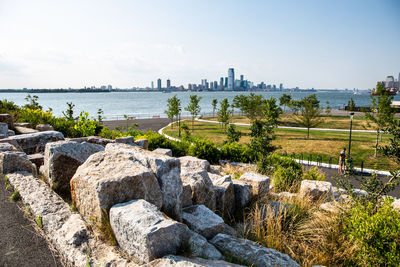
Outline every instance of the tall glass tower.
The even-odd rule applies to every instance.
[[[234,86],[235,81],[234,70],[233,68],[229,68],[228,73],[228,90],[234,90],[235,84]]]

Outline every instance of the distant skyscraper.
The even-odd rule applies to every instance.
[[[153,82],[152,80],[151,85],[152,90],[154,90],[154,80]]]
[[[240,75],[240,87],[243,88],[244,88],[244,75]]]
[[[283,85],[284,84],[280,83],[279,88],[280,91],[283,91]]]
[[[229,90],[233,90],[235,86],[235,81],[234,70],[233,68],[229,68],[228,73],[228,88]]]
[[[167,89],[170,89],[171,85],[171,83],[169,79],[167,79]]]
[[[228,87],[228,77],[225,77],[225,86],[224,86],[226,90]]]
[[[217,90],[218,88],[218,82],[216,81],[214,81],[214,90]]]
[[[399,71],[398,78],[398,82],[400,82],[400,73]]]
[[[222,76],[220,79],[220,89],[222,90],[224,87],[224,79]]]
[[[160,77],[157,81],[157,89],[160,90],[162,89],[161,84],[161,80]]]

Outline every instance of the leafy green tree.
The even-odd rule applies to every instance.
[[[284,111],[286,106],[287,107],[292,99],[291,97],[292,96],[288,94],[284,94],[279,98],[280,104],[279,102],[280,106],[284,106]]]
[[[25,100],[29,103],[25,105],[24,108],[28,108],[33,110],[38,109],[38,110],[42,110],[42,106],[40,105],[39,105],[38,101],[39,97],[36,95],[31,96],[29,93],[25,98]]]
[[[356,107],[355,103],[353,99],[354,98],[350,98],[350,100],[348,102],[348,110],[351,111],[355,111]]]
[[[387,132],[391,135],[389,144],[380,148],[384,155],[390,158],[391,158],[397,162],[398,166],[400,166],[400,120],[398,119],[394,119],[390,124],[387,130]]]
[[[376,131],[376,137],[375,152],[374,156],[377,157],[378,146],[379,140],[379,136],[383,130],[390,126],[394,119],[395,110],[391,106],[393,98],[384,88],[382,84],[378,82],[376,90],[377,93],[376,96],[371,95],[371,112],[366,112],[365,115],[369,122],[368,124],[370,125],[370,123],[374,124]]]
[[[97,126],[97,122],[88,118],[89,114],[88,112],[83,112],[83,110],[80,114],[79,119],[79,121],[75,124],[74,129],[80,133],[80,136],[86,137],[95,135],[96,130]]]
[[[268,124],[266,121],[256,120],[252,122],[250,129],[250,134],[251,138],[249,146],[252,150],[253,156],[253,160],[257,160],[263,157],[267,156],[277,148],[271,144],[274,139],[273,131],[274,127]]]
[[[215,110],[217,109],[217,105],[218,101],[217,99],[213,99],[212,101],[213,113],[213,118],[215,115]]]
[[[309,129],[318,126],[323,121],[321,117],[320,118],[321,112],[321,108],[319,104],[319,100],[317,98],[315,94],[308,96],[303,98],[298,102],[300,103],[299,108],[300,114],[296,115],[294,115],[294,119],[301,125],[307,128],[307,140],[309,137]]]
[[[103,123],[103,119],[104,111],[100,108],[99,110],[98,108],[97,115],[97,120],[100,124]]]
[[[233,101],[234,107],[239,108],[243,114],[244,114],[248,117],[250,121],[253,121],[257,119],[262,118],[263,114],[263,105],[265,101],[261,95],[256,95],[252,92],[251,94],[247,96],[243,95],[236,95]]]
[[[232,110],[229,109],[230,105],[227,98],[224,98],[220,103],[220,108],[218,111],[218,120],[223,126],[226,131],[226,128],[229,123],[230,118],[232,113]]]
[[[202,97],[200,97],[196,95],[190,95],[190,101],[187,107],[185,107],[185,110],[189,112],[191,114],[192,118],[192,132],[194,129],[194,120],[200,112],[201,110],[199,103]]]
[[[241,131],[239,131],[236,129],[236,125],[232,124],[231,123],[228,127],[227,132],[227,140],[223,142],[225,143],[223,144],[229,143],[227,144],[234,143],[235,143],[239,141],[242,135]]]
[[[171,121],[172,122],[174,117],[178,116],[180,111],[181,106],[181,102],[179,98],[178,99],[176,94],[175,96],[167,100],[167,105],[168,109],[164,111],[165,113]],[[173,129],[173,124],[171,126]]]
[[[66,103],[68,107],[66,111],[65,112],[63,111],[62,113],[67,120],[74,121],[76,119],[73,115],[74,113],[74,109],[75,105],[71,102],[68,102]]]
[[[279,117],[282,113],[282,109],[278,106],[275,98],[271,97],[270,99],[265,100],[264,104],[263,105],[263,118],[270,127],[275,127],[278,125],[278,121]]]

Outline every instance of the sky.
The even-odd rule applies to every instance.
[[[398,77],[400,70],[400,0],[290,0],[275,1],[261,0],[62,0],[0,0],[0,88],[79,88],[90,86],[112,85],[119,88],[146,87],[160,78],[164,81],[169,78],[175,86],[199,83],[204,79],[211,81],[227,76],[228,68],[235,67],[235,76],[243,74],[245,78],[256,83],[263,81],[268,84],[284,83],[284,87],[330,89],[355,88],[364,89],[373,88],[378,80],[384,80],[387,75]]]

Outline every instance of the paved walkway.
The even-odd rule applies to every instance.
[[[24,212],[14,203],[9,200],[11,193],[5,189],[4,176],[0,175],[0,231],[1,235],[0,242],[0,266],[5,267],[23,267],[50,266],[59,267],[63,266],[53,254],[44,238],[36,232],[32,222],[25,217]]]

